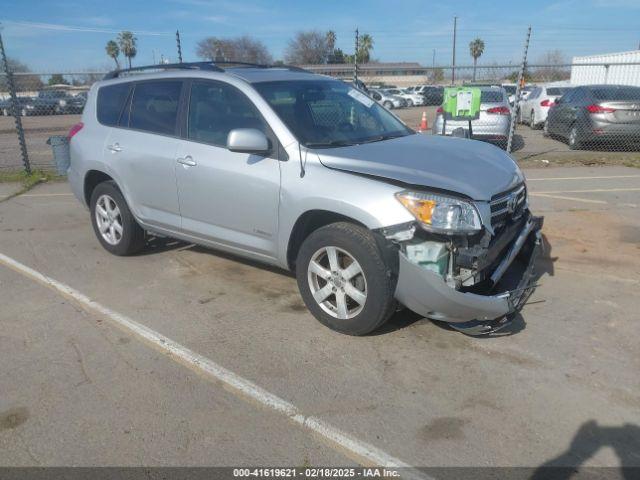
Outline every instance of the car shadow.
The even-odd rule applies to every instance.
[[[596,420],[591,420],[581,425],[568,447],[565,451],[536,468],[530,478],[532,480],[568,480],[574,478],[621,478],[628,480],[640,478],[640,435],[640,426],[629,423],[618,426],[600,426]],[[580,472],[579,467],[592,457],[601,449],[608,447],[614,451],[620,462],[620,475],[607,475],[604,467],[584,467],[591,472]],[[583,473],[593,473],[593,476],[587,475],[583,477]]]

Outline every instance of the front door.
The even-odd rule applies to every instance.
[[[188,234],[237,249],[275,258],[278,224],[278,211],[280,187],[280,168],[277,156],[277,141],[251,101],[237,88],[224,82],[194,80],[191,85],[187,117],[186,138],[179,143],[175,167],[183,231]],[[274,153],[268,156],[231,152],[226,147],[228,132],[236,128],[258,128],[270,137]]]

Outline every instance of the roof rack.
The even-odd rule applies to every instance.
[[[220,72],[224,72],[225,69],[217,65],[222,65],[230,67],[271,68],[283,68],[293,71],[306,72],[311,73],[306,70],[299,67],[287,65],[273,65],[234,61],[205,61],[203,62],[190,62],[166,64],[152,65],[142,66],[115,70],[108,73],[103,77],[104,80],[118,78],[121,74],[131,72],[151,70],[168,70],[172,69],[191,70],[204,70]]]

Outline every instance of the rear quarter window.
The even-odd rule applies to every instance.
[[[97,116],[100,123],[107,126],[116,126],[118,122],[121,112],[128,96],[131,84],[129,83],[122,83],[114,85],[106,86],[101,87],[98,92],[97,105]]]

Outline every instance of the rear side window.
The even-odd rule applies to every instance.
[[[615,87],[605,87],[592,89],[593,96],[598,100],[605,101],[616,100],[625,101],[623,100],[636,101],[640,100],[640,88],[629,86],[619,86]]]
[[[220,146],[226,146],[228,133],[233,129],[240,128],[252,128],[257,129],[267,134],[267,129],[260,115],[254,105],[242,92],[230,85],[217,82],[193,82],[191,89],[188,119],[188,138],[193,140]]]
[[[113,126],[117,125],[121,112],[129,92],[131,84],[126,83],[119,84],[101,87],[98,92],[97,105],[97,118],[100,123],[107,126]]]
[[[157,82],[145,82],[137,84],[134,91],[131,108],[129,123],[129,128],[167,135],[175,135],[182,81],[159,81]]]

